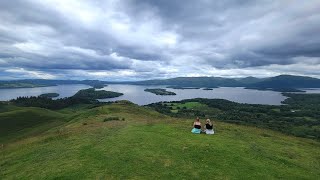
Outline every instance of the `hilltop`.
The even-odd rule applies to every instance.
[[[215,121],[216,134],[212,136],[204,135],[194,135],[190,133],[193,120],[186,118],[174,118],[159,113],[147,107],[141,107],[126,101],[96,106],[88,104],[81,104],[54,111],[40,108],[19,107],[5,103],[0,105],[0,119],[1,127],[7,131],[1,135],[0,143],[5,145],[1,148],[0,173],[0,179],[52,179],[56,178],[79,179],[150,179],[150,177],[160,179],[189,179],[197,178],[207,175],[217,179],[272,179],[276,178],[289,179],[314,179],[320,176],[320,158],[319,153],[320,143],[313,140],[284,135],[275,131]],[[20,124],[25,124],[22,129]]]

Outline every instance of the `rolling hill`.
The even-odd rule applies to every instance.
[[[57,111],[52,111],[40,108],[26,108],[2,105],[0,116],[2,125],[15,121],[23,123],[30,122],[26,130],[33,133],[26,133],[23,137],[8,133],[2,134],[0,151],[1,155],[0,164],[0,179],[136,179],[196,179],[205,175],[215,179],[315,179],[320,176],[320,157],[319,153],[320,145],[318,141],[285,135],[274,131],[239,125],[229,124],[217,121],[215,123],[216,134],[212,136],[202,134],[196,135],[190,134],[192,119],[171,118],[145,107],[141,107],[128,102],[120,102],[91,108],[85,105],[74,106]],[[6,126],[5,130],[13,132],[18,130],[13,124]],[[60,122],[48,128],[44,128],[40,125],[49,122]],[[104,121],[108,119],[117,119],[113,116],[123,120]]]
[[[7,142],[13,139],[17,139],[22,138],[22,139],[26,136],[39,133],[47,130],[51,128],[64,123],[65,121],[65,117],[63,114],[49,110],[40,108],[32,107],[11,107],[10,110],[5,111],[0,113],[0,142]]]

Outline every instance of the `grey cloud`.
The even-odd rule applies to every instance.
[[[16,1],[0,1],[0,18],[2,22],[0,26],[0,65],[8,69],[22,68],[24,73],[31,71],[53,74],[64,74],[69,77],[75,77],[72,73],[87,71],[106,71],[113,75],[118,71],[130,72],[138,79],[145,79],[187,75],[194,74],[204,74],[212,68],[216,71],[230,73],[232,69],[244,69],[251,68],[262,69],[271,72],[274,65],[279,65],[278,69],[285,71],[286,67],[296,68],[289,72],[303,74],[304,69],[314,71],[307,66],[311,61],[314,66],[320,65],[320,37],[318,33],[320,29],[320,1],[313,0],[304,2],[298,1],[279,1],[265,0],[261,1],[241,0],[212,1],[204,0],[195,1],[189,0],[184,1],[172,0],[157,1],[145,0],[129,0],[112,3],[100,0],[92,1],[58,1],[18,0]],[[100,73],[101,77],[106,78],[109,73]],[[1,77],[8,77],[8,73],[13,73],[18,71],[10,71]],[[318,76],[315,72],[304,73]],[[125,79],[126,73],[118,75]],[[241,71],[234,70],[235,76]],[[85,76],[85,72],[75,76]]]
[[[319,2],[313,1],[305,4],[305,9],[297,2],[292,2],[289,4],[285,2],[267,1],[198,1],[184,1],[183,3],[179,1],[135,1],[131,4],[138,4],[136,9],[146,6],[158,13],[163,18],[165,23],[169,26],[173,25],[183,37],[183,41],[190,41],[203,45],[203,49],[210,48],[214,46],[218,47],[215,52],[224,54],[227,56],[222,63],[214,60],[207,54],[199,54],[199,52],[185,52],[199,56],[206,60],[215,67],[226,67],[230,64],[241,67],[258,66],[272,64],[287,64],[296,63],[291,59],[298,56],[319,57],[319,45],[320,39],[316,35],[319,30],[320,25],[319,6]],[[260,34],[261,38],[248,42],[239,42],[239,38],[256,33]],[[220,45],[226,42],[232,44],[231,47],[224,47]]]

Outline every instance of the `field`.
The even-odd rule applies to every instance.
[[[285,135],[275,131],[226,123],[215,121],[216,134],[212,136],[202,134],[194,135],[190,133],[193,120],[185,118],[173,118],[159,113],[147,107],[142,107],[126,102],[122,102],[93,108],[87,105],[79,105],[57,111],[52,111],[39,108],[24,108],[2,105],[0,113],[0,117],[6,117],[6,122],[17,119],[21,112],[32,112],[22,120],[16,121],[27,121],[35,119],[32,124],[24,130],[24,137],[13,134],[2,134],[0,141],[3,145],[0,151],[1,155],[0,164],[0,179],[152,179],[194,179],[199,178],[224,179],[317,179],[320,175],[320,143],[314,140]],[[52,125],[50,128],[44,128],[41,119],[50,121]],[[107,117],[119,117],[120,120],[104,121]],[[16,127],[8,126],[7,131],[15,131]],[[198,105],[188,103],[188,108]],[[40,114],[44,117],[36,119]],[[0,121],[2,127],[5,121]]]

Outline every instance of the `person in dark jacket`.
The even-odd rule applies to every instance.
[[[204,132],[207,134],[214,134],[213,125],[211,121],[209,120],[211,119],[207,119],[206,122],[205,126],[203,127],[205,128]]]

